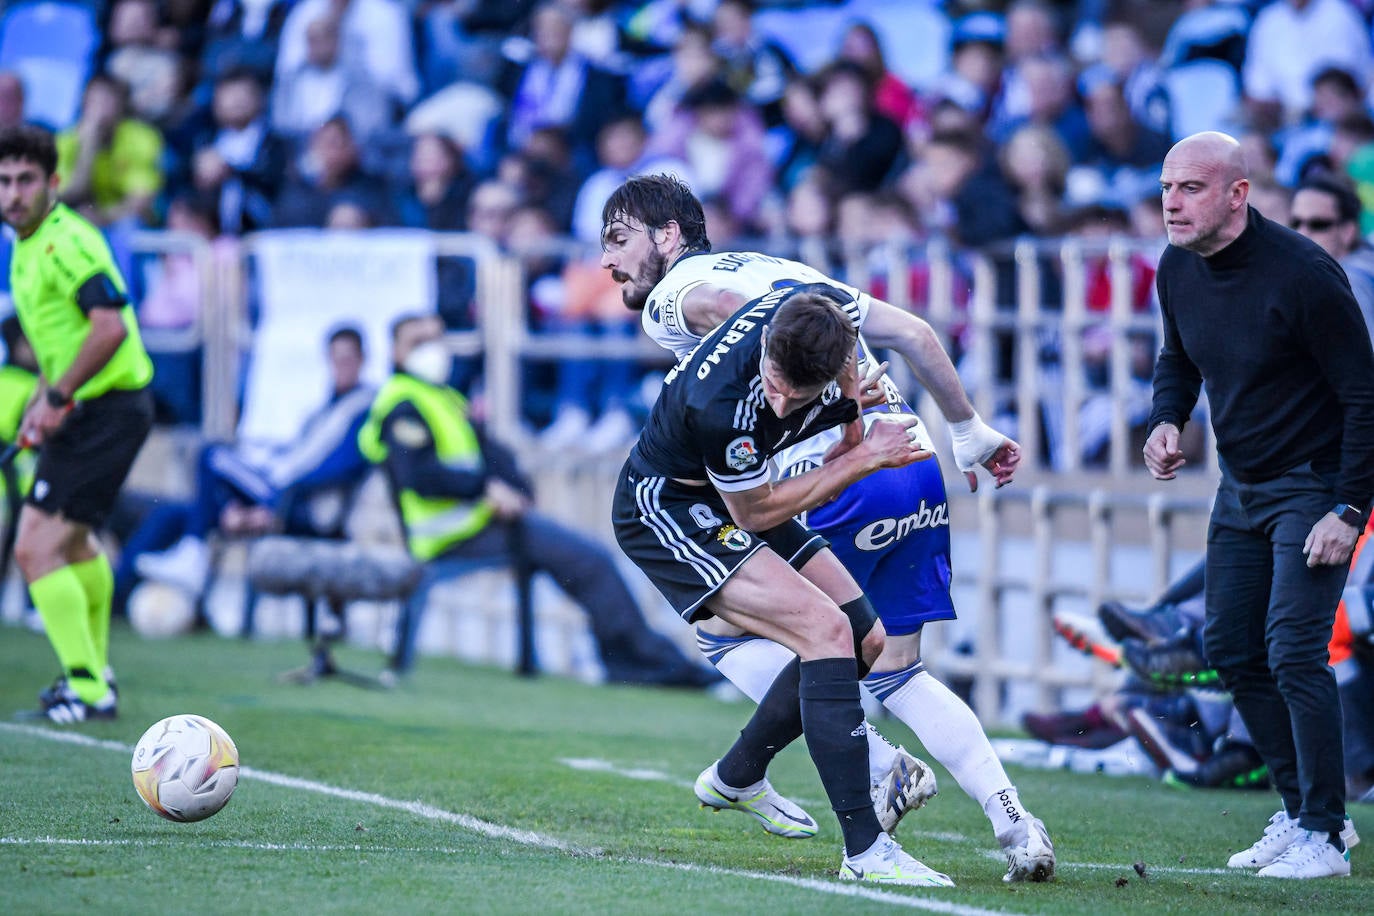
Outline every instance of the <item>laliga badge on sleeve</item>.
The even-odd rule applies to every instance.
[[[748,436],[744,436],[731,441],[727,447],[726,460],[727,465],[737,471],[744,471],[759,463],[760,459],[754,440]]]

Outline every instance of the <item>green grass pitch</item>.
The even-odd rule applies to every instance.
[[[206,636],[143,643],[116,626],[113,655],[121,682],[120,720],[66,729],[13,722],[57,666],[43,637],[13,627],[0,631],[0,911],[15,914],[80,913],[586,913],[871,913],[908,910],[956,914],[1358,913],[1374,911],[1374,809],[1355,805],[1351,815],[1372,841],[1353,850],[1354,878],[1303,882],[1266,881],[1223,869],[1228,854],[1255,839],[1278,803],[1273,793],[1182,791],[1145,779],[1011,769],[1025,803],[1048,823],[1059,855],[1059,878],[1050,885],[1006,885],[989,826],[975,803],[939,768],[941,794],[904,822],[897,836],[912,854],[955,878],[957,889],[857,888],[836,878],[841,840],[803,746],[786,749],[771,771],[775,785],[807,806],[823,827],[816,839],[793,842],[766,835],[745,814],[702,812],[695,803],[690,781],[730,743],[751,707],[690,693],[585,685],[556,678],[520,679],[505,671],[424,658],[413,680],[388,693],[328,682],[307,686],[280,684],[274,675],[305,660],[301,643],[249,643]],[[245,769],[234,797],[221,813],[196,825],[164,822],[141,805],[130,780],[129,753],[146,726],[182,711],[205,715],[221,724],[237,742]],[[356,668],[380,668],[376,654],[345,649],[339,660]],[[886,719],[883,730],[929,760],[903,725]]]

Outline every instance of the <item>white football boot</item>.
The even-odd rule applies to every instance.
[[[865,852],[856,856],[844,855],[839,873],[841,879],[883,884],[930,887],[955,887],[954,883],[950,877],[934,870],[913,858],[885,833],[880,833],[875,843]]]
[[[817,824],[805,811],[776,792],[766,778],[747,788],[741,789],[732,788],[722,782],[717,773],[717,764],[714,763],[699,775],[695,784],[695,793],[703,808],[711,808],[717,811],[729,809],[743,811],[757,818],[767,832],[787,838],[810,838],[817,833]]]

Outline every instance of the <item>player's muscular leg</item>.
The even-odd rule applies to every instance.
[[[817,552],[800,570],[802,576],[819,588],[839,606],[862,597],[863,593],[861,588],[829,548]],[[883,651],[886,637],[881,621],[876,621],[864,637],[860,647],[864,663],[872,667]]]
[[[799,575],[773,551],[764,548],[749,558],[712,598],[710,609],[725,622],[788,647],[803,660],[852,656],[853,642],[848,619],[835,602],[818,587]]]
[[[921,658],[921,634],[918,632],[913,634],[897,635],[888,635],[881,654],[871,667],[874,672],[889,672],[902,670],[912,665]]]
[[[50,514],[31,505],[25,505],[21,513],[15,551],[15,559],[26,581],[31,583],[56,569],[95,555],[89,547],[91,533],[88,526],[75,524],[60,515]]]

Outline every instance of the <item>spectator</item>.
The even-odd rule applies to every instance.
[[[176,50],[162,46],[158,8],[154,0],[118,0],[111,9],[105,40],[110,49],[104,71],[124,82],[129,87],[131,112],[144,121],[158,123],[169,114],[179,98],[182,81],[182,59]]]
[[[888,68],[881,41],[874,29],[868,22],[854,22],[845,30],[837,60],[854,64],[862,68],[872,89],[872,107],[875,112],[889,119],[905,131],[925,128],[928,113],[920,97]]]
[[[1279,0],[1259,10],[1250,31],[1242,75],[1245,100],[1253,122],[1268,129],[1297,123],[1312,105],[1312,77],[1323,67],[1339,66],[1347,69],[1363,82],[1374,67],[1368,26],[1346,0]]]
[[[769,140],[778,188],[785,193],[804,180],[816,163],[828,131],[827,123],[821,111],[816,84],[812,78],[804,75],[796,75],[789,80],[782,102],[783,122],[770,131]]]
[[[216,198],[220,225],[225,233],[235,235],[266,227],[271,219],[271,210],[285,162],[285,152],[280,140],[268,128],[262,86],[252,71],[245,67],[225,71],[216,81],[212,103],[213,125],[196,139],[191,165],[191,181],[195,189]]]
[[[626,90],[622,78],[593,65],[571,46],[573,20],[567,9],[554,2],[546,2],[537,9],[531,21],[533,55],[528,61],[513,68],[506,79],[510,101],[507,143],[511,150],[521,150],[538,128],[557,127],[565,130],[577,161],[590,162],[594,155],[595,137],[604,123],[626,109]]]
[[[1120,86],[1133,120],[1150,130],[1167,136],[1169,129],[1169,98],[1163,82],[1164,73],[1140,26],[1130,19],[1121,18],[1109,21],[1103,26],[1101,59],[1097,68],[1107,74]]]
[[[138,315],[140,326],[146,329],[181,330],[195,326],[200,320],[205,284],[200,262],[191,253],[175,252],[161,256],[150,269],[145,270],[143,280],[145,291],[139,302]],[[168,232],[190,235],[212,243],[221,238],[215,202],[195,192],[185,192],[174,197],[168,205],[165,226]],[[227,247],[220,245],[216,254],[228,255],[234,247],[231,242]],[[156,386],[160,372],[154,376]]]
[[[1075,163],[1082,162],[1089,154],[1091,131],[1084,111],[1076,96],[1073,70],[1069,59],[1058,55],[1041,55],[1021,60],[1017,66],[1018,112],[1005,112],[989,126],[989,134],[996,142],[1003,143],[1018,128],[1026,124],[1038,124],[1052,127],[1060,136]]]
[[[1015,236],[1027,230],[1016,205],[1015,193],[988,157],[981,139],[972,134],[949,132],[934,134],[925,147],[922,159],[908,168],[899,181],[899,190],[917,212],[922,214],[929,232],[947,234],[955,243],[977,248]]]
[[[509,36],[523,32],[535,4],[534,0],[440,0],[418,8],[422,70],[425,94],[429,95],[460,79],[488,85],[496,82],[502,70],[501,44]]]
[[[365,209],[374,224],[383,225],[393,222],[390,201],[383,182],[362,170],[359,151],[346,118],[335,116],[312,133],[307,149],[297,165],[297,176],[282,189],[273,211],[273,227],[323,227],[329,213],[336,203],[346,200]]]
[[[1244,5],[1220,0],[1184,0],[1184,9],[1168,30],[1158,64],[1166,70],[1199,60],[1216,60],[1231,66],[1238,78],[1245,61],[1247,36],[1251,25],[1249,12]]]
[[[414,138],[409,159],[409,186],[401,195],[398,209],[401,225],[440,231],[462,231],[467,228],[466,213],[469,198],[477,180],[468,170],[461,150],[453,140],[441,133],[424,133]]]
[[[1017,212],[1028,229],[1038,235],[1057,236],[1064,228],[1066,181],[1070,164],[1068,151],[1056,132],[1046,126],[1028,125],[1016,131],[999,151],[999,161],[1002,173],[1017,195]]]
[[[724,63],[712,48],[712,33],[708,27],[689,24],[682,28],[674,43],[670,58],[670,69],[666,78],[652,90],[644,106],[645,120],[651,136],[665,129],[679,110],[682,100],[687,93],[717,78]]]
[[[1005,60],[1000,94],[994,101],[991,123],[1002,136],[1008,135],[1008,126],[1013,127],[1028,118],[1043,118],[1043,111],[1037,114],[1032,111],[1033,103],[1030,87],[1023,72],[1023,65],[1030,60],[1064,60],[1057,10],[1045,0],[1013,0],[1006,9],[1004,50]],[[1065,74],[1060,78],[1072,86],[1072,76]],[[1045,102],[1043,98],[1040,103],[1043,109]]]
[[[797,259],[822,268],[831,262],[830,247],[836,236],[836,202],[822,173],[812,169],[790,187],[786,195],[781,232],[791,244],[796,246]]]
[[[0,129],[14,127],[24,122],[25,100],[25,89],[23,81],[18,74],[12,71],[0,71]]]
[[[950,71],[939,81],[938,94],[953,100],[964,109],[975,114],[980,125],[989,118],[994,100],[1001,95],[1004,77],[1004,49],[1005,25],[1001,16],[986,11],[972,13],[956,21],[951,31]],[[932,132],[938,128],[932,124]]]
[[[340,52],[341,33],[339,21],[327,15],[308,23],[305,31],[306,55],[297,68],[279,75],[273,90],[272,125],[280,136],[295,141],[302,141],[334,116],[344,116],[362,145],[392,125],[392,106],[385,94],[356,61],[350,62]]]
[[[1124,88],[1114,77],[1101,73],[1098,77],[1084,79],[1082,89],[1090,136],[1081,164],[1073,170],[1074,202],[1082,204],[1098,202],[1120,207],[1157,188],[1159,168],[1172,143],[1168,136],[1140,123],[1132,113]]]
[[[690,177],[688,166],[684,162],[668,157],[650,155],[647,151],[647,133],[642,119],[636,114],[625,114],[607,123],[600,131],[597,141],[597,161],[601,167],[584,181],[578,191],[573,208],[572,229],[574,237],[589,244],[600,245],[603,205],[615,189],[628,178],[638,174],[661,173],[675,174],[687,181]]]
[[[293,5],[293,0],[214,0],[209,15],[203,64],[204,74],[216,84],[224,74],[233,71],[246,70],[254,75],[261,85],[268,85],[272,81],[282,33],[287,16]]]
[[[1290,220],[1290,210],[1292,198],[1292,191],[1271,179],[1257,179],[1252,182],[1249,195],[1249,202],[1252,207],[1268,218],[1286,226]]]
[[[884,182],[903,149],[903,135],[897,124],[874,109],[871,84],[864,70],[857,65],[840,62],[829,67],[818,76],[820,110],[826,122],[827,132],[818,153],[817,164],[826,171],[835,193],[840,195],[853,191],[874,191]]]
[[[734,218],[749,229],[754,229],[760,206],[772,186],[772,168],[767,156],[762,122],[757,112],[742,101],[736,92],[723,82],[713,81],[693,90],[684,96],[680,110],[664,131],[651,140],[650,149],[654,153],[684,160],[697,184],[693,190],[701,197],[721,197]]]
[[[565,235],[569,231],[577,192],[584,174],[569,143],[569,137],[563,129],[550,126],[535,130],[522,150],[509,152],[498,165],[498,176],[517,189],[523,202],[541,207],[553,217],[559,230]]]
[[[419,96],[419,82],[415,67],[412,27],[406,6],[397,0],[300,0],[291,8],[283,26],[275,68],[277,80],[297,71],[306,61],[308,53],[307,32],[310,24],[321,18],[338,19],[345,67],[358,69],[367,74],[375,85],[388,99],[406,108]]]
[[[1374,336],[1374,250],[1361,235],[1359,225],[1362,206],[1353,186],[1347,179],[1330,173],[1317,173],[1304,180],[1292,198],[1288,225],[1322,246],[1344,269],[1367,325]]]
[[[723,78],[735,91],[761,114],[766,125],[772,126],[781,122],[781,101],[789,77],[796,72],[796,66],[781,45],[757,33],[753,27],[752,17],[756,6],[755,0],[718,0],[712,19],[712,47],[724,63]]]
[[[130,115],[128,87],[113,77],[97,74],[87,82],[77,125],[57,135],[58,163],[62,199],[71,206],[83,209],[96,224],[102,225],[146,219],[163,182],[161,163],[163,140],[155,127]]]
[[[1328,152],[1337,123],[1348,117],[1368,114],[1361,85],[1350,71],[1340,67],[1323,67],[1312,77],[1311,104],[1302,123],[1281,131],[1274,137],[1275,144],[1281,152],[1275,171],[1276,178],[1288,186],[1296,185],[1310,167],[1332,168]]]
[[[129,573],[175,585],[199,598],[210,573],[211,552],[206,539],[217,530],[232,534],[262,534],[275,529],[302,536],[323,536],[343,530],[341,516],[369,468],[356,441],[375,392],[360,381],[365,356],[360,332],[349,325],[332,330],[325,341],[331,391],[325,403],[306,420],[296,440],[274,451],[268,460],[250,460],[246,453],[224,444],[208,444],[199,455],[193,504],[174,508],[187,519],[183,536],[169,548],[158,553],[134,551],[122,568],[122,583],[132,589]],[[148,525],[165,530],[165,518],[150,518]]]

